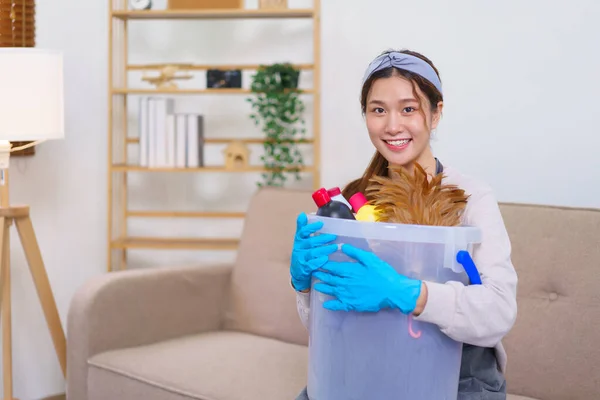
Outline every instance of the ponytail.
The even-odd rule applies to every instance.
[[[348,183],[342,190],[342,195],[347,199],[359,192],[363,193],[367,198],[367,200],[370,200],[366,193],[366,189],[369,184],[369,180],[374,176],[388,176],[388,162],[377,150],[362,177]]]

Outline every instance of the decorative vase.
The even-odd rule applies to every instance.
[[[0,0],[0,47],[35,47],[36,26],[35,25],[35,0]]]
[[[279,72],[279,78],[281,81],[283,87],[287,89],[298,89],[299,79],[300,75],[300,71],[292,71],[288,72]]]
[[[287,0],[260,0],[260,1],[259,5],[261,9],[285,9],[288,7]]]

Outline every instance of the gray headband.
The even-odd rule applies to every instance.
[[[421,76],[433,84],[438,89],[440,93],[443,93],[440,80],[431,65],[419,58],[411,55],[398,52],[388,52],[390,53],[383,54],[371,62],[363,78],[363,85],[372,74],[380,70],[390,67],[394,67],[412,72]]]

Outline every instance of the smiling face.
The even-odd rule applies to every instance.
[[[430,132],[437,127],[442,109],[442,102],[438,103],[436,109],[432,112],[430,102],[417,85],[413,85],[409,80],[396,73],[386,78],[380,78],[374,81],[367,97],[365,113],[367,127],[372,143],[385,159],[391,164],[409,167],[410,172],[413,163],[418,162],[428,173],[435,174],[435,161],[429,146]]]

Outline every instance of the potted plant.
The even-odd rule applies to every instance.
[[[252,79],[251,90],[254,95],[247,100],[252,104],[252,112],[250,118],[254,120],[257,125],[261,125],[265,138],[263,144],[265,153],[261,158],[267,171],[262,174],[264,181],[256,183],[259,187],[266,186],[283,186],[287,179],[286,174],[293,173],[298,181],[300,177],[300,170],[304,162],[297,145],[303,142],[302,137],[306,132],[303,114],[305,108],[298,89],[299,76],[301,72],[288,63],[267,65],[261,65]]]

